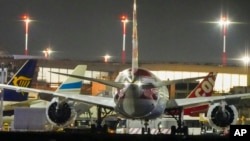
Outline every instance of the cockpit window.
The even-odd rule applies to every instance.
[[[151,83],[155,82],[155,79],[151,77],[141,77],[140,79],[141,83]]]
[[[158,98],[158,92],[157,88],[149,88],[147,89],[143,89],[143,94],[142,92],[141,98],[155,100],[159,99]]]

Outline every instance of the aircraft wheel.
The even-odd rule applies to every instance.
[[[145,131],[145,128],[144,129],[143,127],[141,131],[143,135]]]
[[[148,128],[147,133],[147,134],[151,134],[151,132],[150,128]]]
[[[107,133],[108,131],[108,125],[106,124],[104,124],[102,128],[104,133]]]
[[[92,132],[96,132],[96,125],[95,124],[91,124],[91,130]]]
[[[171,126],[171,135],[175,135],[176,133],[176,126]]]
[[[183,128],[183,133],[186,137],[188,134],[188,128],[189,127],[185,126]]]

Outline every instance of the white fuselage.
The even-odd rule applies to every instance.
[[[123,116],[127,118],[131,118],[135,119],[139,118],[148,119],[154,119],[162,115],[166,106],[166,103],[169,98],[168,90],[166,86],[156,87],[154,84],[160,81],[154,74],[149,71],[148,70],[139,68],[132,75],[131,70],[132,69],[127,69],[121,72],[120,72],[115,81],[124,84],[124,86],[122,89],[118,89],[116,94],[114,95],[114,99],[116,103],[116,105],[115,110]]]

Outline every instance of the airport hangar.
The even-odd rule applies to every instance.
[[[180,63],[173,63],[165,62],[161,63],[153,62],[154,63],[147,62],[139,63],[139,67],[145,68],[152,71],[156,75],[163,80],[168,80],[179,79],[191,77],[204,76],[208,74],[208,72],[217,72],[217,77],[215,83],[214,91],[221,93],[227,93],[231,92],[232,88],[237,87],[245,87],[250,86],[250,69],[247,69],[246,66],[241,66],[231,65],[223,66],[216,64],[202,64]],[[58,86],[66,77],[61,75],[51,73],[48,71],[60,72],[65,73],[69,73],[79,64],[83,64],[87,65],[87,70],[85,76],[89,77],[105,79],[114,80],[118,73],[123,70],[132,66],[130,63],[122,64],[119,62],[112,62],[92,61],[70,60],[48,59],[38,59],[38,68],[34,77],[33,84],[34,87],[44,87],[45,83],[48,88],[53,88]],[[2,62],[8,67],[8,73],[10,73],[15,66],[15,70],[23,65],[26,60],[24,59],[2,58]],[[170,91],[172,98],[176,97],[172,91]],[[84,81],[84,84],[90,84],[90,81]],[[247,89],[242,90],[240,93],[247,92]],[[181,96],[176,96],[179,97],[185,97],[185,95]]]
[[[180,63],[172,63],[166,62],[160,63],[154,62],[152,63],[148,62],[144,62],[139,64],[139,68],[140,67],[150,70],[162,80],[169,80],[185,78],[192,77],[203,76],[207,75],[209,71],[217,72],[217,77],[215,83],[214,91],[214,95],[219,95],[231,93],[241,93],[250,92],[250,71],[247,66],[242,66],[230,65],[224,66],[213,64],[202,64]],[[76,65],[83,64],[87,65],[87,70],[84,76],[90,77],[104,79],[114,80],[118,73],[123,70],[130,67],[130,63],[123,64],[119,62],[88,61],[74,60],[45,59],[44,59],[38,59],[38,68],[32,82],[32,87],[41,89],[54,90],[61,84],[66,77],[61,75],[50,73],[50,71],[66,73],[71,73]],[[95,95],[99,94],[110,95],[111,88],[97,83],[87,81],[83,81],[82,94],[86,94]],[[177,84],[169,86],[170,98],[182,98],[186,97],[191,90],[196,86],[198,82],[180,84],[177,88]],[[23,65],[26,60],[22,59],[2,58],[2,63],[9,67],[9,72],[8,73],[12,71],[11,68],[16,68],[15,70]],[[238,112],[246,117],[250,117],[250,108],[249,101],[243,101],[240,106],[244,108]]]

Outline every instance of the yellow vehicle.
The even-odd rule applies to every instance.
[[[3,125],[2,131],[9,131],[9,124],[5,122]]]

